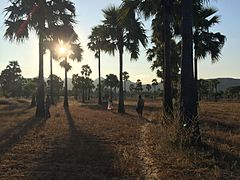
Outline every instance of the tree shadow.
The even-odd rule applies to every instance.
[[[116,177],[121,177],[120,173],[114,168],[113,161],[116,157],[114,155],[114,147],[112,143],[97,136],[89,133],[84,129],[79,126],[80,125],[76,126],[76,120],[74,120],[68,108],[66,108],[65,111],[66,116],[69,130],[69,137],[61,139],[60,138],[58,142],[54,143],[54,147],[52,152],[48,153],[47,158],[43,158],[39,163],[38,161],[39,166],[30,173],[35,172],[37,178],[44,179],[110,179]]]
[[[96,177],[107,178],[119,176],[118,171],[117,173],[113,167],[112,162],[114,158],[113,148],[111,145],[112,142],[109,143],[109,142],[95,135],[84,132],[84,129],[78,129],[80,128],[75,125],[75,122],[71,115],[69,109],[65,109],[65,111],[67,118],[69,127],[70,135],[70,141],[68,149],[72,149],[71,153],[76,161],[78,162],[78,167],[84,167],[84,171],[81,174],[79,178],[84,174],[84,178],[92,178]]]
[[[231,169],[231,170],[239,173],[240,163],[240,157],[229,152],[225,151],[224,151],[220,149],[216,146],[212,144],[209,144],[205,142],[203,142],[202,147],[203,148],[205,152],[209,152],[213,158],[216,162],[216,164],[220,167],[225,169],[226,168]]]
[[[211,134],[211,135],[204,134],[202,135],[204,139],[211,139],[209,140],[217,142],[221,144],[226,144],[231,147],[240,147],[240,143],[233,140],[231,141],[230,139],[226,139],[223,135],[223,137],[216,136]]]
[[[43,123],[44,122],[42,119],[38,118],[35,118],[34,116],[27,119],[23,122],[18,124],[18,125],[9,129],[2,134],[1,133],[0,146],[0,156],[1,156],[8,152],[14,146],[19,142],[20,142],[22,137],[27,134],[29,130],[40,127]]]
[[[240,126],[238,124],[226,122],[220,121],[215,121],[208,118],[203,118],[201,124],[204,126],[212,128],[210,129],[215,129],[220,131],[227,132],[232,131],[230,132],[234,133],[238,134],[240,131]]]
[[[2,108],[2,110],[4,111],[0,112],[0,116],[18,115],[26,114],[27,113],[27,109],[28,110],[32,107],[26,107],[23,109],[19,109],[21,110],[13,111],[17,108],[19,107],[15,107],[14,109],[10,109],[5,107],[6,108]]]

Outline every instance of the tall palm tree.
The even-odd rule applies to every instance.
[[[193,71],[193,42],[192,44],[193,37],[193,33],[192,29],[193,25],[193,1],[191,0],[182,0],[182,59],[181,64],[182,62],[181,71],[181,104],[180,109],[182,117],[182,120],[185,125],[187,129],[192,128],[194,129],[193,134],[191,137],[191,144],[198,143],[200,143],[201,140],[199,128],[199,125],[197,121],[197,99],[196,94],[197,96],[196,81],[194,80]]]
[[[67,73],[70,69],[71,71],[72,66],[67,62],[67,58],[64,58],[66,59],[60,62],[60,66],[64,68],[65,72],[65,80],[64,95],[64,108],[68,108],[69,107],[68,98],[68,88],[67,83],[68,85]]]
[[[45,0],[34,0],[30,1],[18,0],[13,0],[9,2],[12,4],[9,7],[5,8],[6,18],[4,23],[7,28],[4,37],[12,40],[16,40],[21,42],[25,39],[28,39],[30,30],[34,30],[37,32],[39,39],[39,73],[37,93],[37,100],[36,117],[44,117],[45,114],[44,109],[44,91],[43,58],[43,42],[44,38],[48,35],[47,28],[53,24],[66,23],[74,23],[75,12],[75,8],[73,3],[69,0],[65,0],[57,1],[53,0],[49,1]]]
[[[122,76],[123,68],[123,59],[124,47],[129,51],[131,55],[131,59],[137,59],[139,55],[139,43],[140,43],[145,47],[147,42],[147,38],[145,34],[145,31],[141,22],[135,17],[135,13],[134,11],[130,11],[126,14],[122,13],[121,9],[114,6],[111,6],[103,10],[105,20],[104,18],[103,22],[107,29],[109,35],[109,39],[111,39],[111,43],[108,44],[108,52],[113,54],[114,55],[115,50],[118,50],[119,54],[119,80],[120,78],[119,85],[119,97],[118,112],[121,113],[125,113],[124,101],[123,86],[123,74]]]
[[[166,114],[171,114],[173,110],[172,101],[172,97],[171,68],[171,55],[170,51],[171,47],[170,48],[172,36],[171,30],[173,15],[173,0],[134,0],[136,1],[128,0],[124,0],[122,4],[122,6],[125,10],[126,11],[133,9],[136,11],[141,11],[145,17],[146,18],[153,17],[152,24],[153,33],[152,37],[158,40],[155,42],[158,47],[161,43],[163,46],[164,50],[163,57],[164,55],[163,68],[163,76],[164,82],[163,80],[164,88],[164,96],[163,100],[164,112],[166,112]]]
[[[70,59],[74,61],[80,62],[82,59],[83,50],[81,46],[79,41],[78,36],[74,30],[72,25],[70,24],[63,24],[65,25],[52,27],[57,34],[57,35],[56,39],[59,41],[59,45],[56,50],[54,55],[56,59],[61,60],[63,57],[62,65],[65,69],[65,86],[64,91],[65,89],[64,98],[64,107],[67,108],[68,108],[68,97],[67,79],[67,72],[72,68],[69,68],[70,66],[68,59]],[[63,52],[58,52],[61,51],[62,48]]]
[[[105,50],[106,47],[105,46],[107,42],[107,38],[106,40],[107,34],[106,34],[107,32],[105,26],[101,25],[99,25],[92,28],[92,30],[91,35],[87,38],[91,41],[88,44],[88,48],[95,52],[95,57],[98,58],[98,72],[99,78],[98,87],[98,104],[102,104],[101,81],[101,50]]]

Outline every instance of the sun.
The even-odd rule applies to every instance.
[[[61,55],[65,55],[66,53],[66,47],[62,46],[58,48],[60,49],[58,51],[60,52],[57,52]]]
[[[58,54],[60,57],[65,56],[67,56],[70,50],[70,48],[68,44],[63,42],[64,41],[60,40],[56,47],[56,50]]]

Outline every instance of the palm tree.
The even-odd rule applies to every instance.
[[[43,42],[44,38],[48,35],[47,28],[54,24],[64,23],[62,24],[70,23],[74,23],[75,12],[75,8],[73,3],[69,0],[54,1],[38,0],[29,1],[19,0],[14,0],[10,1],[11,5],[9,7],[5,8],[6,16],[7,17],[4,23],[7,28],[4,36],[12,41],[12,40],[16,40],[21,42],[29,37],[29,31],[33,29],[37,32],[39,39],[39,73],[37,95],[37,100],[36,117],[44,117],[45,114],[44,109],[44,86],[43,63]]]
[[[112,97],[113,96],[112,89],[115,88],[115,96],[116,94],[116,89],[119,83],[117,76],[113,74],[108,74],[110,75],[106,75],[105,84],[106,86],[110,87],[110,96]]]
[[[56,45],[60,42],[64,42],[62,41],[74,43],[78,41],[78,36],[74,30],[72,25],[70,24],[64,24],[62,25],[51,25],[48,30],[49,36],[44,39],[44,48],[49,50],[50,54],[50,91],[51,103],[54,104],[53,91],[53,77],[52,70],[53,72],[52,63],[53,59],[59,60],[59,49],[56,48]],[[81,53],[81,50],[77,50],[80,51]],[[61,46],[60,48],[62,48]]]
[[[64,59],[60,64],[61,67],[65,68],[65,76],[64,101],[64,107],[67,108],[68,108],[68,95],[67,78],[67,73],[70,69],[71,71],[71,66],[68,61],[68,58],[74,61],[74,60],[78,60],[76,61],[79,62],[82,60],[82,55],[83,51],[79,42],[76,34],[75,35],[73,30],[71,34],[71,35],[67,33],[70,33],[69,29],[65,30],[63,30],[64,34],[65,35],[60,38],[64,39],[60,41],[59,48],[62,54],[59,54],[57,58],[59,59],[64,58]],[[63,43],[66,42],[68,43]]]
[[[82,68],[81,73],[85,78],[90,76],[92,72],[92,71],[89,65],[83,65]]]
[[[196,81],[194,80],[193,71],[193,42],[192,44],[193,36],[192,30],[193,24],[193,1],[191,0],[182,0],[182,59],[181,64],[182,62],[181,71],[181,107],[180,109],[182,117],[182,120],[188,130],[190,127],[194,129],[193,136],[191,136],[191,144],[195,143],[199,143],[201,140],[199,128],[199,125],[197,121],[197,99],[196,94],[197,96]]]
[[[68,88],[67,83],[68,85],[67,73],[70,69],[71,71],[72,66],[67,62],[67,58],[64,58],[66,59],[60,62],[60,66],[64,68],[65,70],[65,80],[64,95],[64,105],[63,103],[64,108],[68,108],[69,107],[68,98]]]
[[[128,72],[126,71],[123,72],[124,88],[124,92],[126,93],[126,82],[129,78],[130,77]]]
[[[95,52],[95,57],[98,58],[98,72],[99,78],[98,87],[98,104],[102,104],[101,81],[101,65],[100,67],[101,61],[101,50],[105,50],[105,45],[107,42],[107,38],[106,40],[107,35],[106,32],[107,32],[105,27],[103,25],[99,25],[92,28],[92,32],[90,36],[88,37],[90,41],[88,44],[88,48]]]
[[[111,43],[108,44],[108,52],[113,54],[114,55],[115,50],[119,50],[119,80],[120,78],[119,85],[119,97],[118,112],[121,113],[125,113],[124,101],[123,86],[123,74],[122,76],[123,68],[123,57],[124,47],[129,51],[131,55],[131,59],[137,59],[139,55],[139,42],[145,47],[147,42],[147,38],[145,34],[145,31],[142,24],[139,20],[140,19],[136,19],[134,11],[130,11],[126,14],[123,14],[120,8],[114,7],[115,6],[110,6],[110,7],[103,10],[105,20],[104,18],[103,22],[107,29],[109,35],[109,39],[111,39]]]
[[[87,94],[88,85],[90,84],[90,80],[92,80],[88,77],[91,75],[92,71],[89,65],[87,64],[85,65],[83,65],[82,68],[81,73],[83,77],[81,80],[83,84],[82,87],[84,87],[82,90],[82,99],[84,103],[85,101],[85,97]],[[86,91],[86,95],[85,93]]]
[[[171,32],[171,24],[173,17],[173,0],[157,0],[159,1],[151,0],[138,0],[134,1],[128,0],[124,0],[122,4],[123,9],[125,9],[125,11],[136,10],[142,11],[145,17],[145,18],[154,17],[152,21],[153,37],[159,39],[156,41],[158,46],[160,42],[163,44],[164,52],[164,63],[163,70],[164,82],[163,80],[164,86],[164,95],[163,102],[164,110],[167,114],[171,114],[173,109],[172,102],[172,95],[171,72],[171,60],[170,53],[171,47],[170,47],[172,35]]]

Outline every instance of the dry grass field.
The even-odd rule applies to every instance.
[[[199,109],[200,114],[199,116],[203,143],[202,147],[188,148],[177,148],[171,142],[176,137],[174,125],[167,129],[163,127],[158,118],[160,117],[159,112],[161,109],[160,101],[145,100],[145,105],[144,118],[140,119],[136,116],[135,107],[136,101],[126,101],[126,114],[122,115],[118,114],[116,102],[113,111],[108,111],[105,106],[99,106],[94,103],[90,103],[82,104],[76,101],[70,101],[70,105],[69,110],[63,110],[62,103],[51,107],[51,118],[46,120],[42,119],[38,119],[34,118],[35,108],[29,108],[29,102],[25,100],[8,100],[0,99],[0,179],[121,179],[240,179],[240,173],[240,103],[220,102],[201,102]]]

